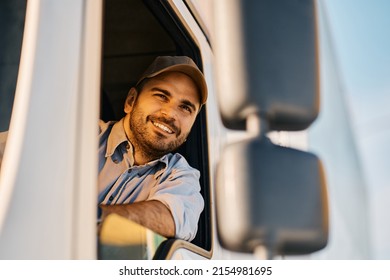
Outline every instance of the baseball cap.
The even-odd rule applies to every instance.
[[[207,99],[207,86],[203,74],[199,69],[192,59],[186,56],[158,56],[151,64],[142,75],[138,81],[136,85],[140,84],[144,79],[154,77],[162,73],[167,72],[180,72],[185,74],[192,78],[192,79],[196,84],[200,93],[200,97],[201,105],[205,104]]]

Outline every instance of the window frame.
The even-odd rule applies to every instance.
[[[211,258],[212,254],[212,227],[211,218],[212,214],[211,203],[211,196],[209,159],[206,110],[207,105],[204,105],[199,113],[189,136],[185,144],[177,150],[184,155],[191,166],[199,170],[201,174],[200,182],[201,188],[201,193],[204,199],[205,207],[201,215],[198,225],[198,233],[193,241],[189,242],[177,239],[168,239],[162,243],[155,254],[154,259],[163,259],[170,258],[175,250],[179,248],[183,248],[206,258]],[[160,25],[171,38],[175,45],[176,49],[174,55],[185,55],[191,57],[201,70],[203,70],[201,50],[199,46],[195,41],[191,33],[186,25],[177,13],[179,12],[170,1],[166,1],[144,0],[143,2],[153,15]],[[102,92],[102,106],[107,100],[106,93]],[[104,64],[105,55],[103,53],[102,72],[106,71]],[[156,53],[155,56],[160,55],[165,55],[165,53]],[[105,88],[103,78],[102,87]],[[107,0],[106,5],[110,3]],[[189,7],[185,6],[186,10]]]

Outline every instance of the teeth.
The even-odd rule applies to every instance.
[[[162,124],[154,122],[153,121],[154,126],[155,126],[163,130],[168,133],[172,134],[174,132],[166,126]]]

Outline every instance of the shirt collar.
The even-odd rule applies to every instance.
[[[124,130],[124,122],[123,124],[124,119],[122,118],[121,120],[114,124],[107,141],[106,157],[108,157],[112,156],[117,148],[121,143],[126,142],[130,145],[131,145],[127,138],[126,134]]]
[[[114,124],[112,129],[107,140],[106,158],[107,157],[111,157],[114,153],[118,146],[124,142],[128,142],[126,143],[131,146],[130,147],[131,152],[133,148],[131,143],[127,138],[124,128],[124,118],[122,118],[122,119]],[[159,159],[154,160],[145,164],[146,165],[154,165],[158,163],[159,162],[163,163],[166,167],[161,171],[164,171],[168,165],[169,159],[169,154],[165,155]]]
[[[169,155],[171,154],[167,154],[165,155],[159,159],[152,161],[146,164],[149,165],[158,165],[156,164],[161,163],[165,166],[163,168],[156,172],[154,176],[156,180],[162,173],[164,173],[165,172],[168,166],[169,160]]]

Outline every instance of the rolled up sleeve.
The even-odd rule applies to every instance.
[[[201,213],[204,207],[204,200],[200,193],[200,185],[199,181],[200,175],[199,171],[191,167],[187,164],[184,168],[181,164],[179,168],[175,167],[170,170],[169,176],[156,185],[151,192],[148,200],[158,200],[168,207],[171,212],[174,219],[176,230],[176,238],[190,241],[195,238],[197,230],[198,222]]]

